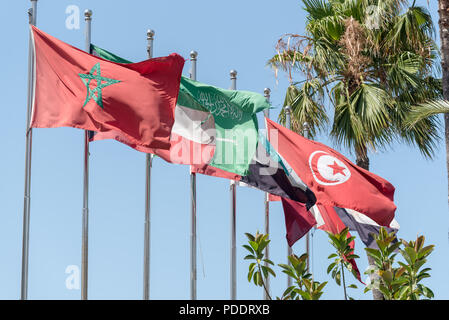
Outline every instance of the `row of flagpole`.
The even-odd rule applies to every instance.
[[[25,176],[23,223],[22,258],[21,291],[21,299],[25,301],[28,297],[29,236],[30,224],[30,205],[32,130],[30,126],[33,97],[34,71],[34,56],[32,39],[30,33],[29,48],[28,76],[27,122],[26,129]],[[84,132],[83,186],[82,229],[81,270],[81,300],[88,300],[88,251],[89,209],[88,205],[89,187],[89,131]],[[143,292],[143,299],[147,301],[150,297],[150,233],[151,181],[151,172],[153,155],[146,154],[145,166],[146,170],[145,181],[145,205],[144,238]],[[190,283],[190,296],[193,301],[197,298],[197,238],[196,233],[197,215],[196,192],[196,174],[191,172],[190,176],[191,220],[191,242],[190,246],[191,260]],[[230,218],[231,222],[230,265],[230,300],[236,300],[236,185],[235,181],[230,180]],[[85,51],[91,53],[91,33],[92,11],[87,9],[84,13],[85,19]],[[190,53],[191,65],[190,79],[196,80],[197,66],[197,52],[193,51]],[[32,6],[28,11],[30,25],[36,25],[37,7],[37,0],[30,0]],[[154,30],[147,30],[148,47],[147,48],[148,58],[153,58],[153,50]],[[269,234],[269,204],[268,193],[265,193],[265,209],[264,213],[266,234]],[[231,90],[236,90],[237,71],[230,70]],[[286,106],[287,128],[290,128],[290,107]],[[265,87],[264,93],[265,99],[270,100],[270,89]],[[269,246],[266,246],[266,257],[269,258]],[[269,119],[269,110],[265,110],[265,116]],[[266,289],[270,290],[270,285],[268,281]],[[289,255],[292,250],[289,246]],[[265,299],[268,299],[265,292]]]

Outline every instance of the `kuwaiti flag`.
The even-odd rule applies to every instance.
[[[94,131],[115,130],[136,145],[156,149],[168,149],[171,130],[174,122],[173,112],[175,107],[184,60],[181,56],[175,54],[131,64],[121,64],[105,60],[82,51],[47,34],[31,25],[31,31],[35,62],[34,66],[33,101],[30,127],[39,128],[72,127]]]
[[[393,200],[395,189],[388,181],[374,174],[355,165],[345,157],[336,151],[325,145],[305,138],[298,134],[266,118],[270,142],[282,158],[288,163],[315,195],[319,204],[334,206],[352,209],[363,213],[380,225],[388,227],[393,219],[396,208]]]
[[[130,146],[138,151],[155,154],[167,161],[173,163],[205,166],[203,165],[208,164],[219,170],[226,170],[237,175],[246,174],[251,160],[256,151],[258,130],[256,113],[270,107],[266,99],[261,94],[245,91],[227,90],[191,80],[182,76],[178,98],[174,114],[175,122],[173,126],[170,140],[171,146],[169,150],[153,150],[132,143],[121,134],[113,131],[95,134],[92,140],[114,139]],[[92,46],[92,52],[104,58],[124,63],[128,61],[96,46]]]

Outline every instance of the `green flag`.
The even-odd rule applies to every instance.
[[[110,52],[103,49],[92,44],[90,46],[92,54],[101,58],[115,62],[120,63],[132,63],[132,62],[122,58]]]
[[[205,164],[240,175],[247,175],[249,165],[255,154],[258,141],[258,123],[256,113],[270,107],[268,101],[261,95],[257,93],[246,91],[228,90],[205,84],[185,77],[181,77],[180,89],[175,114],[175,123],[172,131],[186,140],[205,144],[205,139],[200,137],[207,137],[207,144],[215,146],[212,157],[201,157],[207,159],[207,163],[189,163],[192,157],[188,156],[186,162],[171,161],[167,156],[162,155],[164,159],[171,162],[189,164]],[[92,53],[102,58],[121,63],[129,63],[131,62],[91,44]]]
[[[261,95],[256,93],[245,91],[228,90],[219,88],[182,77],[178,99],[178,105],[194,108],[200,106],[203,110],[207,110],[214,119],[216,134],[215,142],[216,146],[214,155],[209,165],[221,169],[241,175],[246,175],[248,172],[249,165],[256,151],[258,140],[258,124],[256,113],[270,107],[266,99]],[[193,100],[194,103],[188,103]]]

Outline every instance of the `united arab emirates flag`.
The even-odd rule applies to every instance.
[[[174,122],[174,113],[184,59],[177,54],[130,64],[123,64],[109,61],[89,54],[65,43],[31,26],[35,61],[34,80],[34,92],[31,121],[31,126],[37,128],[72,127],[95,131],[115,130],[136,145],[156,149],[170,149],[170,133]]]
[[[316,202],[316,198],[314,194],[303,181],[301,181],[297,174],[291,170],[290,166],[280,157],[265,137],[260,136],[257,152],[250,165],[248,174],[241,177],[240,182],[250,186],[277,196],[299,202],[304,203],[307,209],[313,206]]]
[[[314,194],[308,187],[291,168],[277,153],[266,138],[260,134],[256,153],[251,161],[247,175],[242,176],[209,166],[192,166],[192,172],[239,181],[239,186],[246,186],[258,189],[273,195],[301,203],[305,204],[306,210],[312,207],[316,202],[316,198]]]
[[[262,95],[247,91],[226,90],[189,79],[181,76],[181,83],[176,107],[174,111],[174,124],[172,129],[170,141],[171,145],[169,150],[155,150],[134,144],[118,132],[111,131],[99,133],[94,136],[92,140],[115,139],[139,151],[158,155],[167,161],[173,163],[204,166],[206,164],[218,170],[223,170],[238,175],[246,175],[251,161],[256,151],[258,139],[258,125],[256,113],[270,107],[269,103]],[[92,52],[103,58],[125,63],[130,62],[96,46],[92,46]]]

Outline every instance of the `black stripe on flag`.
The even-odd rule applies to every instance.
[[[258,145],[256,155],[251,162],[249,168],[249,174],[246,176],[242,176],[240,181],[248,185],[272,194],[306,204],[307,209],[310,209],[316,202],[316,198],[313,192],[308,187],[304,185],[303,188],[292,184],[281,163],[270,156],[264,143],[259,142]]]
[[[362,242],[366,245],[366,247],[378,249],[376,242],[374,241],[373,234],[378,235],[381,227],[377,223],[370,219],[366,219],[366,223],[358,221],[354,216],[351,210],[347,210],[339,207],[334,207],[335,211],[342,221],[349,229],[353,231],[357,231],[360,237]],[[390,227],[384,227],[387,231],[389,233],[393,232],[397,233],[398,229]],[[397,240],[395,238],[395,243]],[[361,215],[361,213],[357,213]]]

